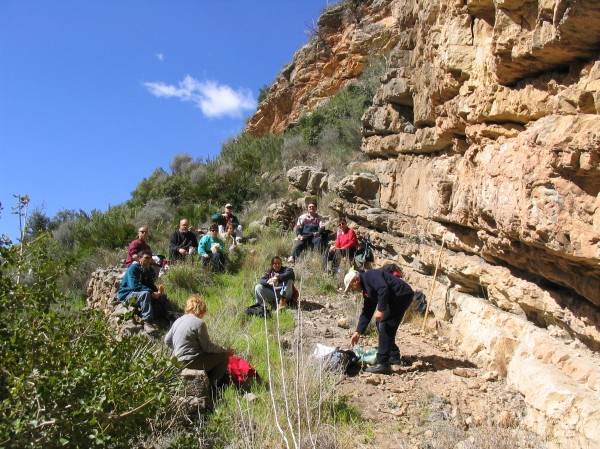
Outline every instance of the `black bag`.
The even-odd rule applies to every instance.
[[[359,359],[356,355],[353,350],[344,350],[336,349],[331,353],[327,355],[323,358],[323,365],[327,370],[340,372],[347,373],[351,367],[357,363]]]
[[[259,317],[263,318],[266,316],[268,319],[271,315],[271,311],[267,308],[263,307],[263,305],[257,304],[252,304],[254,305],[250,306],[246,309],[246,313],[247,315]]]

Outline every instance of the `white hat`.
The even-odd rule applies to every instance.
[[[355,277],[357,277],[359,273],[355,270],[351,268],[345,276],[344,279],[344,284],[345,286],[344,293],[346,293]]]
[[[233,208],[233,206],[229,203],[228,203],[223,207],[228,208]]]

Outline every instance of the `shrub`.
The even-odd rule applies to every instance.
[[[58,277],[63,268],[61,264],[50,259],[47,242],[48,235],[44,234],[32,243],[17,247],[4,237],[0,238],[0,312],[3,318],[0,322],[0,352],[2,356],[0,375],[0,446],[19,447],[128,447],[132,436],[144,431],[146,421],[163,409],[176,385],[172,363],[143,338],[118,340],[100,313],[94,311],[72,312],[58,305],[63,296],[58,285]]]

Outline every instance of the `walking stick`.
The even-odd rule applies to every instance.
[[[422,332],[424,332],[430,304],[433,298],[434,289],[438,271],[444,246],[445,242],[445,236],[442,241],[437,260],[431,287],[429,297],[430,298],[427,304],[422,327]]]

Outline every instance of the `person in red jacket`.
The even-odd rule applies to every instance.
[[[353,229],[349,227],[345,218],[340,218],[338,221],[338,231],[335,242],[328,251],[325,251],[323,255],[323,266],[326,271],[328,268],[328,262],[332,262],[332,269],[334,272],[338,268],[343,257],[348,257],[350,261],[353,259],[358,245],[358,239]]]

